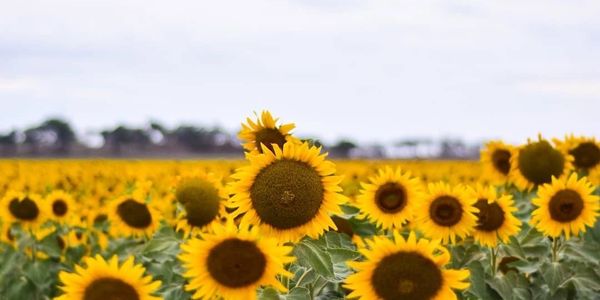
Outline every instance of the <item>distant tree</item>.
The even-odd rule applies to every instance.
[[[355,148],[357,148],[357,145],[353,142],[349,140],[344,139],[339,141],[336,144],[330,148],[333,155],[340,157],[345,158],[349,157],[350,151]]]
[[[134,146],[138,148],[144,149],[151,143],[151,139],[145,129],[129,128],[123,125],[122,125],[112,130],[107,130],[100,132],[103,138],[106,146],[111,148],[112,152],[115,154],[121,154],[123,146]]]
[[[17,132],[14,130],[7,134],[0,134],[0,152],[3,156],[15,154],[16,153],[17,141]]]
[[[67,154],[69,152],[72,145],[76,140],[76,136],[71,126],[67,121],[56,118],[52,118],[47,120],[40,125],[39,129],[48,133],[48,132],[54,135],[55,137],[54,147],[56,152],[63,154]]]

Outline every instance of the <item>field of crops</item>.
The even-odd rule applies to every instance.
[[[494,140],[482,149],[480,161],[331,161],[321,149],[292,135],[295,124],[280,122],[267,113],[245,121],[239,136],[246,152],[245,160],[169,161],[165,160],[0,160],[0,299],[121,300],[180,299],[600,299],[600,226],[599,222],[600,144],[593,137],[535,137],[521,145],[510,145]]]

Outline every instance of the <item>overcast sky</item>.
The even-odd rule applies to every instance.
[[[208,125],[219,124],[228,129],[237,129],[241,120],[256,110],[269,109],[283,120],[297,122],[297,133],[333,140],[339,137],[351,137],[364,142],[376,141],[389,142],[404,137],[422,136],[436,138],[448,135],[474,141],[489,138],[500,138],[517,142],[541,132],[548,136],[559,136],[571,132],[600,137],[600,1],[556,0],[520,1],[363,1],[355,0],[161,1],[139,0],[66,1],[62,0],[44,1],[14,0],[0,4],[0,133],[36,123],[49,116],[63,116],[83,131],[98,130],[120,123],[139,126],[149,119],[159,120],[169,126],[184,122]]]

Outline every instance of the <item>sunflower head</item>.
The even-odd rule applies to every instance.
[[[242,129],[238,136],[243,143],[243,146],[246,151],[253,153],[263,153],[263,145],[270,151],[273,151],[273,145],[278,145],[281,149],[285,143],[291,141],[300,142],[289,133],[296,127],[293,123],[285,124],[277,126],[278,119],[273,117],[269,111],[263,111],[260,117],[256,116],[256,121],[249,118],[247,118],[247,124],[242,123]]]
[[[117,299],[128,300],[157,300],[161,298],[152,295],[161,285],[160,281],[153,281],[150,276],[143,277],[145,270],[143,266],[139,264],[134,264],[134,260],[133,255],[120,266],[116,255],[108,261],[98,255],[94,257],[88,257],[84,259],[85,267],[80,266],[76,266],[74,273],[63,271],[58,275],[62,284],[61,289],[64,294],[56,298],[58,300],[69,300],[74,299],[97,300]]]
[[[540,231],[549,236],[554,237],[559,237],[563,232],[568,239],[572,235],[577,235],[581,232],[585,232],[586,226],[594,226],[598,215],[598,209],[600,208],[599,197],[593,194],[594,188],[585,177],[578,179],[576,174],[571,174],[569,178],[559,179],[553,178],[551,183],[543,185],[538,189],[537,197],[531,201],[537,207],[532,213],[531,223]]]
[[[0,211],[0,216],[6,226],[9,226],[14,223],[18,223],[25,228],[37,228],[45,222],[48,216],[47,211],[41,196],[31,193],[26,194],[13,191],[8,191],[0,201],[2,208]]]
[[[75,216],[76,208],[75,201],[71,195],[63,191],[59,190],[55,190],[46,196],[46,200],[45,201],[48,206],[48,210],[51,212],[52,218],[60,223],[68,222],[72,220]]]
[[[451,299],[456,298],[452,289],[466,289],[469,285],[466,281],[469,275],[469,270],[451,270],[443,268],[450,260],[450,256],[447,250],[438,243],[424,239],[417,240],[415,232],[411,232],[407,240],[394,231],[394,240],[379,236],[367,241],[367,247],[363,247],[359,250],[368,260],[359,262],[348,262],[348,265],[357,271],[346,279],[345,287],[353,291],[347,296],[351,298],[358,297],[362,299]]]
[[[420,192],[420,184],[418,179],[414,178],[408,173],[402,172],[399,168],[395,169],[388,167],[378,170],[377,175],[370,178],[368,183],[361,183],[362,189],[356,201],[356,205],[361,211],[363,216],[373,221],[384,228],[399,228],[411,218],[413,214],[413,210],[416,202],[416,198]]]
[[[475,199],[468,197],[465,186],[457,185],[451,188],[447,183],[440,182],[438,183],[430,183],[428,186],[428,192],[423,198],[417,210],[416,219],[418,225],[423,231],[427,235],[432,238],[441,239],[445,243],[449,241],[455,242],[456,237],[464,238],[471,232],[476,223],[476,218],[474,214],[477,209],[473,206]]]
[[[494,187],[490,186],[486,187],[478,185],[474,188],[468,188],[468,197],[477,201],[472,205],[478,210],[475,214],[477,221],[472,234],[479,243],[486,246],[493,247],[497,245],[499,241],[506,242],[510,236],[517,234],[519,231],[521,223],[513,214],[516,210],[511,195],[506,195],[498,196]]]
[[[284,264],[291,262],[295,259],[287,254],[291,252],[291,247],[278,245],[276,239],[259,236],[258,227],[238,229],[230,219],[225,225],[214,225],[214,233],[203,234],[202,239],[192,238],[187,243],[182,245],[182,253],[179,258],[186,270],[184,275],[189,281],[186,290],[195,291],[193,297],[207,299],[222,297],[226,299],[256,299],[256,288],[263,285],[271,285],[285,292],[285,287],[275,278],[279,274],[285,276],[292,276],[284,268]]]
[[[336,228],[329,214],[341,212],[338,204],[344,201],[339,184],[341,178],[335,175],[335,166],[330,162],[325,160],[325,155],[320,154],[320,148],[311,147],[307,144],[286,143],[281,150],[276,144],[272,153],[263,145],[263,154],[249,155],[250,165],[239,169],[232,177],[238,180],[231,185],[231,192],[235,194],[231,200],[233,207],[237,207],[236,214],[244,214],[241,220],[242,225],[261,225],[266,233],[275,235],[282,240],[295,240],[305,235],[316,237],[329,227]]]
[[[558,148],[570,154],[573,158],[573,166],[577,169],[587,171],[595,169],[600,169],[600,143],[593,137],[590,138],[586,137],[576,137],[573,135],[568,135],[562,140],[555,139],[554,141]]]
[[[178,215],[177,228],[189,234],[198,232],[208,228],[212,224],[219,221],[220,217],[225,214],[225,203],[228,197],[226,191],[223,187],[220,178],[211,173],[194,173],[179,178],[175,188],[176,201],[183,207],[183,211]]]
[[[117,236],[129,235],[136,236],[140,236],[144,235],[149,236],[157,229],[159,221],[158,214],[153,206],[131,195],[125,195],[113,200],[110,206],[108,218],[110,222],[110,230],[112,235]]]
[[[551,182],[552,177],[557,177],[566,176],[572,167],[571,161],[573,157],[555,148],[546,140],[540,136],[538,142],[531,142],[515,150],[511,159],[512,172],[511,170],[512,181],[521,189],[529,189],[539,185]]]
[[[483,165],[485,174],[491,179],[498,182],[506,181],[508,177],[511,167],[510,160],[513,150],[512,146],[505,144],[501,141],[491,141],[486,144],[484,149],[482,149],[480,157]]]

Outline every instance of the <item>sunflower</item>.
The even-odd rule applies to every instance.
[[[202,239],[193,238],[181,245],[182,253],[179,258],[185,269],[184,277],[188,278],[189,283],[185,286],[187,291],[195,291],[193,299],[212,299],[220,297],[227,299],[255,299],[257,286],[271,285],[281,291],[287,290],[277,279],[277,274],[289,277],[294,275],[284,269],[284,264],[294,262],[294,257],[288,255],[291,251],[292,247],[279,245],[276,239],[260,236],[258,227],[238,229],[231,220],[224,225],[214,225],[214,233],[202,234]]]
[[[293,137],[289,132],[295,128],[295,123],[290,123],[277,126],[278,118],[274,118],[269,111],[263,111],[260,117],[256,116],[256,122],[249,118],[246,119],[247,124],[241,123],[242,128],[238,136],[243,143],[243,148],[250,153],[263,153],[262,145],[266,146],[268,150],[273,151],[273,145],[278,145],[281,149],[285,143],[290,141],[299,142],[299,140]]]
[[[275,144],[273,153],[263,145],[264,154],[248,155],[250,165],[239,169],[232,177],[238,180],[231,185],[231,192],[235,194],[231,199],[231,206],[237,208],[236,215],[243,214],[240,225],[260,225],[265,233],[276,237],[282,241],[294,241],[304,236],[317,237],[330,227],[335,229],[335,225],[331,218],[330,213],[340,214],[341,210],[339,206],[345,199],[344,195],[339,194],[341,177],[335,175],[335,165],[331,162],[325,160],[326,154],[320,154],[320,148],[313,147],[306,144],[285,143],[282,149]]]
[[[153,206],[138,199],[132,195],[125,195],[114,200],[110,205],[108,216],[110,223],[110,233],[114,236],[151,236],[157,228],[159,224],[159,214]]]
[[[0,201],[0,219],[4,221],[4,226],[10,226],[14,223],[18,223],[25,229],[30,230],[34,230],[40,227],[47,219],[47,211],[42,199],[39,195],[30,193],[26,194],[13,191],[8,191]]]
[[[59,278],[62,283],[61,289],[64,294],[54,299],[59,300],[106,300],[110,299],[131,300],[159,300],[160,298],[151,295],[161,286],[161,281],[153,281],[151,276],[144,276],[145,270],[141,264],[134,264],[134,256],[130,256],[124,263],[119,266],[118,256],[113,256],[108,262],[98,254],[94,257],[87,257],[84,259],[86,268],[76,264],[74,273],[63,271],[59,274]]]
[[[367,218],[383,228],[399,228],[412,217],[413,211],[420,188],[420,184],[417,178],[413,178],[409,172],[404,173],[398,168],[394,169],[387,167],[379,170],[377,175],[369,178],[370,183],[361,183],[362,189],[356,200],[356,207],[360,209],[362,217]]]
[[[513,146],[505,144],[501,141],[489,141],[485,146],[480,155],[484,170],[484,173],[491,179],[497,182],[504,182],[508,179],[511,166],[510,162],[511,154],[513,151]]]
[[[567,135],[564,140],[555,139],[554,141],[558,148],[574,157],[573,164],[576,169],[589,172],[595,169],[600,169],[600,143],[593,137],[590,138],[586,137],[576,137],[573,135]]]
[[[476,200],[469,197],[466,193],[466,188],[461,185],[457,185],[452,188],[447,184],[442,182],[428,184],[428,192],[422,200],[417,209],[416,216],[417,227],[426,235],[435,239],[442,239],[443,243],[447,243],[448,241],[455,242],[456,237],[465,238],[473,229],[476,224],[476,218],[474,213],[478,210],[473,205]]]
[[[52,216],[54,220],[60,223],[69,223],[75,216],[76,208],[75,203],[71,195],[63,191],[59,190],[55,190],[45,197],[45,201],[48,206],[48,211],[50,211]]]
[[[515,206],[511,195],[503,195],[498,198],[495,188],[491,186],[485,187],[479,184],[474,188],[468,188],[469,197],[476,200],[474,205],[479,211],[474,214],[477,218],[477,222],[472,234],[477,241],[482,245],[493,247],[497,245],[498,241],[507,242],[509,237],[519,233],[521,221],[512,214],[518,209]]]
[[[572,168],[572,163],[573,157],[570,155],[553,147],[548,141],[543,139],[540,134],[537,142],[530,141],[525,145],[521,146],[514,150],[511,159],[511,173],[510,171],[511,180],[517,187],[523,190],[527,190],[545,183],[550,183],[552,177],[562,178],[567,176]]]
[[[538,189],[537,196],[531,201],[537,207],[532,213],[531,222],[538,230],[551,237],[559,237],[563,231],[567,239],[572,235],[577,235],[581,232],[585,232],[585,225],[593,227],[597,219],[599,206],[599,197],[593,194],[594,188],[585,177],[578,179],[576,174],[572,174],[568,179],[559,179],[553,178],[551,184],[544,184]]]
[[[357,272],[346,279],[345,287],[353,291],[347,297],[367,300],[386,299],[411,299],[415,300],[428,299],[434,299],[445,300],[458,298],[451,289],[465,289],[470,285],[466,280],[469,276],[469,271],[464,269],[459,270],[445,269],[444,267],[450,260],[450,253],[436,241],[429,241],[425,239],[417,239],[415,233],[411,231],[407,240],[394,231],[394,241],[378,235],[372,240],[367,240],[368,248],[359,249],[367,261],[355,261],[346,263]]]
[[[222,184],[222,179],[211,173],[205,173],[195,172],[195,173],[182,176],[178,178],[175,190],[175,200],[183,207],[183,211],[179,213],[177,220],[176,229],[184,232],[186,236],[198,233],[205,230],[210,230],[214,224],[220,222],[220,217],[225,215],[225,204],[228,198],[228,195]]]

